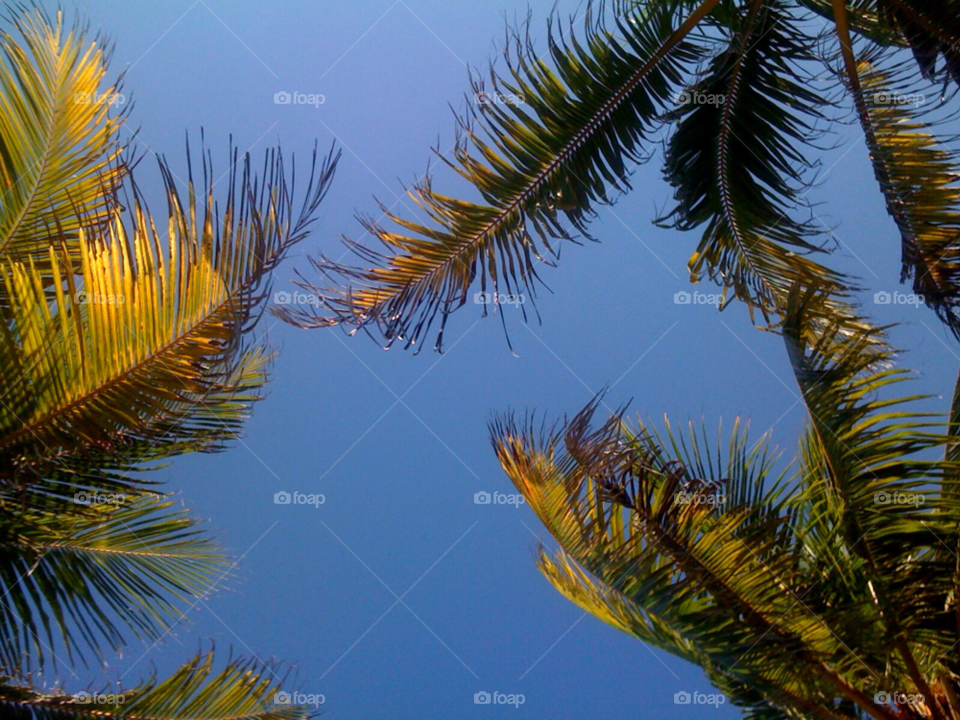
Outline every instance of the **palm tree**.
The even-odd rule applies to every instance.
[[[541,549],[539,567],[559,592],[609,624],[697,664],[751,718],[960,718],[960,561],[960,383],[947,420],[920,410],[920,397],[899,393],[910,374],[893,366],[897,354],[882,329],[859,317],[853,279],[821,263],[830,245],[803,201],[814,179],[816,142],[839,118],[844,92],[862,129],[880,191],[901,235],[902,277],[960,338],[960,211],[952,137],[942,130],[953,118],[954,84],[960,82],[960,4],[954,0],[654,0],[619,3],[611,12],[591,7],[583,34],[549,23],[546,53],[538,57],[526,27],[509,33],[503,70],[471,78],[471,93],[487,100],[458,118],[457,142],[448,165],[473,186],[481,200],[465,201],[435,191],[429,176],[410,191],[432,224],[415,223],[380,208],[396,229],[366,217],[363,226],[383,247],[373,249],[348,240],[359,267],[319,258],[313,263],[330,285],[300,280],[324,298],[325,310],[279,310],[280,316],[302,327],[346,326],[420,349],[435,326],[438,350],[448,316],[466,303],[470,290],[535,297],[541,265],[552,263],[562,242],[587,236],[596,208],[630,189],[631,166],[654,156],[654,138],[667,129],[663,169],[675,192],[675,205],[656,220],[662,225],[703,232],[689,265],[693,282],[706,276],[749,307],[753,320],[782,336],[810,417],[794,463],[784,466],[766,438],[752,445],[740,421],[714,445],[701,427],[683,431],[628,422],[622,411],[595,425],[599,398],[571,420],[545,430],[542,420],[504,415],[490,429],[504,470],[560,545],[557,555]],[[826,90],[817,80],[825,71],[837,81]]]
[[[163,460],[191,451],[216,452],[236,437],[266,381],[271,349],[253,333],[267,294],[270,274],[293,245],[304,238],[332,179],[338,155],[318,158],[316,150],[301,205],[295,201],[292,176],[279,149],[267,152],[259,180],[249,157],[232,150],[222,206],[214,201],[215,177],[209,152],[203,151],[202,180],[189,173],[184,198],[173,170],[163,159],[159,163],[167,204],[167,225],[158,229],[131,175],[137,160],[119,136],[126,117],[119,82],[104,88],[109,52],[85,26],[18,5],[4,19],[11,29],[0,37],[0,401],[0,707],[5,717],[68,720],[91,717],[204,719],[228,717],[275,720],[311,717],[316,711],[277,695],[286,677],[277,664],[235,657],[218,664],[211,651],[202,651],[167,679],[152,676],[128,688],[106,686],[77,694],[35,684],[35,676],[117,653],[133,638],[155,645],[174,629],[188,608],[216,589],[232,567],[200,522],[160,492],[147,472]]]

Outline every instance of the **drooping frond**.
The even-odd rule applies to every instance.
[[[942,133],[945,123],[956,119],[956,114],[945,115],[940,105],[939,89],[928,85],[917,87],[912,73],[903,63],[885,62],[879,56],[874,63],[863,61],[856,64],[856,82],[847,82],[852,91],[877,181],[885,199],[887,209],[894,221],[901,237],[902,281],[912,276],[914,290],[960,338],[960,169],[956,156],[956,136]]]
[[[0,666],[7,674],[20,673],[82,658],[86,647],[101,657],[104,650],[117,651],[126,644],[125,627],[140,640],[156,640],[179,619],[191,600],[206,593],[226,573],[225,558],[187,510],[175,509],[173,501],[150,495],[85,491],[76,493],[73,508],[59,507],[53,512],[29,508],[5,507],[0,524]]]
[[[429,178],[418,184],[410,195],[429,219],[429,225],[404,219],[383,208],[383,214],[400,227],[392,232],[373,219],[364,221],[367,231],[384,245],[382,252],[348,240],[347,245],[363,263],[359,268],[323,258],[315,262],[316,269],[332,280],[332,288],[310,288],[323,298],[327,310],[279,311],[282,317],[306,328],[341,323],[352,327],[377,327],[389,344],[397,340],[420,347],[439,313],[438,348],[448,315],[467,302],[469,289],[478,278],[480,290],[498,298],[504,294],[534,294],[540,267],[559,249],[551,243],[570,238],[571,232],[584,233],[596,207],[628,188],[631,164],[641,161],[649,150],[649,140],[699,53],[685,38],[720,0],[707,0],[685,16],[669,1],[654,8],[613,17],[588,13],[583,37],[551,25],[543,59],[536,54],[530,40],[517,33],[509,40],[504,74],[491,71],[491,89],[474,79],[474,97],[484,101],[462,123],[451,166],[481,194],[482,202],[464,201],[435,192]]]
[[[41,9],[18,9],[6,19],[14,33],[0,32],[0,197],[0,255],[46,263],[49,244],[63,243],[72,258],[78,247],[78,233],[83,225],[96,226],[114,212],[115,191],[127,171],[118,160],[123,148],[118,136],[127,105],[118,85],[102,86],[106,73],[106,50],[100,37],[91,38],[84,26],[66,24],[61,10],[52,21]],[[0,298],[5,304],[6,288],[0,290]]]
[[[826,100],[813,89],[808,72],[817,59],[812,40],[801,33],[800,24],[785,3],[774,0],[753,0],[731,15],[726,28],[725,47],[710,62],[694,84],[681,94],[677,128],[669,141],[664,174],[675,189],[676,208],[658,222],[687,231],[705,224],[702,240],[689,265],[694,282],[705,274],[733,291],[737,297],[761,311],[767,321],[781,310],[792,285],[799,277],[837,293],[843,292],[845,279],[807,256],[820,248],[813,238],[827,229],[815,223],[794,218],[808,188],[807,171],[813,166],[806,154],[813,151]]]
[[[597,405],[591,405],[560,432],[541,434],[510,419],[499,420],[491,429],[500,464],[571,561],[602,583],[592,590],[585,575],[541,556],[541,568],[560,590],[603,619],[665,649],[702,665],[714,681],[748,706],[799,713],[806,717],[856,717],[837,710],[837,698],[888,719],[895,716],[876,705],[862,689],[871,683],[871,670],[864,661],[883,668],[883,641],[855,653],[831,630],[829,607],[810,608],[801,601],[807,590],[802,551],[792,531],[793,522],[781,476],[768,485],[773,461],[763,442],[751,447],[738,427],[733,430],[727,455],[712,456],[708,444],[692,431],[681,438],[668,429],[662,438],[642,427],[633,432],[616,415],[596,431],[589,426]]]
[[[40,271],[31,258],[0,267],[1,282],[15,301],[0,332],[0,385],[5,389],[0,411],[0,481],[21,486],[48,477],[100,488],[101,472],[124,471],[141,462],[193,449],[214,450],[237,432],[264,379],[269,352],[245,339],[258,320],[268,277],[290,247],[303,238],[332,177],[337,158],[330,154],[318,168],[316,152],[302,207],[297,210],[280,151],[270,151],[265,159],[263,180],[256,179],[247,156],[240,166],[234,152],[222,212],[214,203],[212,167],[204,156],[201,208],[191,175],[187,203],[181,201],[172,172],[161,162],[168,200],[168,219],[165,236],[158,231],[136,190],[128,218],[118,211],[95,232],[82,231],[80,277],[75,277],[55,245],[48,249],[48,263],[54,270],[54,302],[48,303]]]
[[[916,691],[931,699],[935,697],[926,679],[943,674],[942,661],[956,641],[956,628],[946,621],[954,587],[953,563],[942,561],[941,541],[956,537],[956,511],[941,493],[948,483],[956,483],[957,465],[929,456],[950,443],[950,437],[929,413],[919,412],[914,405],[924,396],[897,396],[898,385],[908,378],[906,371],[891,367],[895,352],[884,341],[883,330],[866,325],[857,332],[848,327],[812,327],[807,309],[824,301],[814,292],[797,292],[792,296],[782,334],[809,416],[810,428],[803,445],[802,488],[796,500],[804,518],[802,536],[820,558],[819,570],[833,574],[832,591],[843,585],[869,589],[860,617],[875,613],[877,630],[891,638],[889,665],[898,664]],[[840,578],[822,560],[841,560],[849,575]]]
[[[281,689],[285,678],[278,675],[279,666],[233,657],[221,670],[216,671],[213,652],[198,655],[168,678],[161,680],[154,677],[136,687],[83,691],[70,695],[63,692],[45,693],[22,684],[0,680],[0,708],[9,720],[88,720],[94,717],[106,720],[291,720],[308,720],[318,715],[318,702],[311,706],[294,704],[290,701],[298,696]],[[322,697],[314,696],[314,700],[322,702]]]

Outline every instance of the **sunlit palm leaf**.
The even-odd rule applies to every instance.
[[[224,720],[228,718],[248,720],[307,720],[317,715],[317,708],[276,702],[284,679],[277,674],[278,667],[255,660],[231,659],[223,669],[215,671],[213,652],[197,656],[165,680],[153,678],[134,688],[111,688],[96,691],[97,696],[111,702],[90,702],[91,693],[86,693],[85,702],[79,701],[78,696],[61,693],[44,693],[13,682],[0,682],[0,705],[5,717],[15,720],[87,720],[92,717],[121,720]]]
[[[923,396],[890,396],[907,377],[906,371],[891,367],[894,351],[882,343],[883,331],[866,325],[856,333],[848,327],[812,328],[807,309],[824,301],[814,292],[793,294],[782,333],[810,418],[810,432],[805,442],[803,491],[797,498],[817,532],[811,533],[814,543],[817,536],[842,540],[834,546],[847,557],[855,556],[881,625],[915,689],[929,698],[935,697],[925,679],[940,675],[940,662],[956,642],[955,629],[944,623],[955,582],[951,576],[952,563],[944,563],[939,551],[942,540],[955,538],[957,510],[939,491],[955,479],[957,468],[942,460],[925,458],[951,441],[930,415],[909,407]]]
[[[47,262],[47,249],[55,237],[64,240],[72,256],[77,249],[78,230],[84,225],[95,225],[108,217],[115,203],[114,191],[126,171],[117,161],[122,149],[118,136],[125,104],[118,85],[102,87],[106,71],[106,52],[101,37],[90,38],[87,28],[66,24],[61,10],[52,21],[40,9],[21,10],[8,19],[16,34],[0,33],[0,228],[0,254]]]
[[[866,62],[857,64],[858,83],[851,84],[877,179],[886,201],[887,210],[897,225],[902,245],[902,279],[913,276],[913,290],[934,310],[956,335],[960,337],[960,215],[960,167],[948,137],[939,137],[945,119],[939,107],[939,92],[935,87],[915,85],[912,74],[900,63],[884,69]]]
[[[4,284],[16,302],[9,313],[8,329],[0,334],[0,375],[5,392],[0,409],[0,477],[11,482],[45,477],[53,472],[90,471],[90,457],[114,458],[104,469],[123,469],[140,461],[193,449],[215,449],[234,436],[262,384],[268,356],[260,345],[250,346],[244,339],[257,322],[268,275],[294,243],[302,239],[331,179],[337,159],[330,154],[318,169],[315,160],[303,205],[296,213],[281,154],[277,150],[267,155],[262,185],[252,174],[249,157],[237,168],[236,156],[229,174],[226,205],[221,214],[213,203],[213,172],[204,158],[203,206],[199,209],[191,177],[187,205],[182,204],[171,171],[161,164],[167,188],[169,215],[165,238],[156,228],[137,194],[127,219],[118,210],[97,234],[82,232],[81,255],[82,288],[54,246],[49,249],[49,265],[54,268],[55,303],[48,304],[39,269],[31,262],[13,262],[1,269]]]
[[[559,588],[608,621],[687,659],[697,658],[715,681],[747,705],[764,705],[831,717],[836,696],[874,710],[873,700],[860,690],[872,681],[865,661],[883,667],[883,642],[859,644],[856,656],[821,618],[830,608],[811,608],[797,600],[805,594],[807,582],[781,475],[768,486],[773,460],[763,443],[750,447],[744,434],[735,427],[725,460],[694,434],[659,438],[642,428],[633,433],[616,416],[596,431],[588,426],[597,406],[590,406],[567,426],[562,435],[568,451],[560,450],[561,435],[554,432],[544,436],[504,419],[493,427],[494,442],[503,468],[571,559],[602,582],[611,594],[609,605],[572,570],[541,558],[541,568]],[[701,503],[684,503],[683,492],[700,497]]]

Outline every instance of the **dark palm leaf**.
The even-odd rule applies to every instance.
[[[279,310],[280,315],[306,328],[341,323],[358,327],[377,326],[389,344],[400,339],[408,346],[419,345],[440,313],[439,348],[447,315],[467,302],[468,288],[479,277],[481,290],[493,293],[533,294],[540,264],[546,261],[543,250],[554,254],[553,240],[569,238],[571,230],[585,234],[593,209],[629,187],[630,164],[643,160],[650,137],[699,54],[685,36],[720,0],[708,0],[686,18],[679,17],[673,2],[660,3],[657,8],[611,19],[588,17],[583,39],[551,27],[546,46],[554,68],[536,55],[530,41],[516,34],[506,55],[508,73],[492,75],[491,97],[522,98],[523,104],[484,102],[472,119],[461,119],[462,130],[451,165],[478,190],[484,202],[461,201],[433,191],[429,178],[410,193],[434,225],[430,227],[383,212],[401,228],[395,233],[368,219],[364,227],[387,248],[383,253],[348,241],[347,246],[368,266],[352,267],[322,257],[315,266],[334,281],[334,288],[316,288],[331,312]],[[486,92],[483,83],[474,81],[474,93]]]
[[[843,277],[804,256],[818,249],[812,239],[824,229],[792,217],[807,188],[805,172],[811,165],[803,153],[811,150],[826,101],[812,89],[807,72],[816,58],[811,40],[802,35],[785,2],[758,0],[748,3],[728,20],[726,47],[714,57],[695,83],[682,94],[677,127],[668,145],[664,174],[675,188],[676,208],[659,222],[684,230],[707,224],[700,244],[689,265],[694,282],[706,272],[715,280],[734,289],[735,295],[766,316],[779,312],[794,281],[800,276],[838,293],[844,289]]]

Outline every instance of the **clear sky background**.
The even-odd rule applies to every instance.
[[[743,308],[676,305],[673,294],[689,287],[685,264],[699,237],[654,229],[648,221],[670,197],[657,161],[637,171],[634,191],[612,208],[601,209],[593,230],[603,244],[564,248],[558,269],[542,273],[554,292],[540,294],[543,324],[523,325],[518,311],[507,309],[516,358],[509,353],[497,318],[480,319],[480,309],[469,304],[450,322],[446,355],[383,350],[365,337],[346,338],[340,331],[298,331],[266,317],[262,326],[281,349],[267,399],[258,405],[243,441],[223,455],[182,458],[161,474],[241,561],[224,589],[189,612],[189,622],[155,648],[135,645],[109,671],[128,682],[152,667],[169,671],[210,637],[221,649],[294,662],[303,692],[325,694],[327,716],[335,719],[480,717],[583,718],[736,717],[736,709],[674,706],[676,691],[713,691],[699,669],[618,632],[567,603],[536,571],[532,557],[543,528],[528,508],[474,505],[477,491],[515,492],[491,453],[485,424],[493,411],[538,408],[557,416],[578,411],[602,386],[610,386],[610,405],[629,401],[642,417],[677,421],[749,418],[754,438],[769,430],[791,457],[804,416],[779,338],[753,329]],[[307,254],[341,255],[338,237],[362,235],[354,212],[376,212],[375,196],[409,217],[401,192],[427,168],[431,146],[452,144],[453,124],[448,104],[462,104],[468,69],[494,56],[506,21],[526,14],[528,0],[272,0],[81,1],[76,9],[116,42],[113,70],[126,70],[125,94],[136,102],[129,128],[140,126],[140,150],[166,154],[177,173],[184,170],[184,131],[197,139],[202,126],[220,171],[227,170],[228,136],[255,155],[275,143],[306,160],[316,138],[324,151],[336,140],[344,157],[312,235],[276,273],[277,289],[290,289],[295,267],[308,271]],[[905,323],[893,335],[918,373],[917,390],[942,395],[930,407],[946,409],[960,352],[930,310],[873,305],[873,292],[897,289],[899,242],[877,193],[857,129],[847,128],[823,157],[823,185],[809,196],[842,245],[834,262],[863,279],[865,308],[877,319]],[[525,695],[521,708],[474,706],[473,695],[482,690]],[[282,490],[326,495],[320,508],[274,505],[273,495]],[[164,208],[155,166],[149,156],[137,176],[156,210]],[[318,107],[273,104],[276,92],[322,93],[326,102]],[[534,36],[542,49],[546,16],[554,0],[532,0]],[[450,172],[440,170],[435,187],[460,191]],[[577,3],[560,1],[563,16],[579,12]]]

